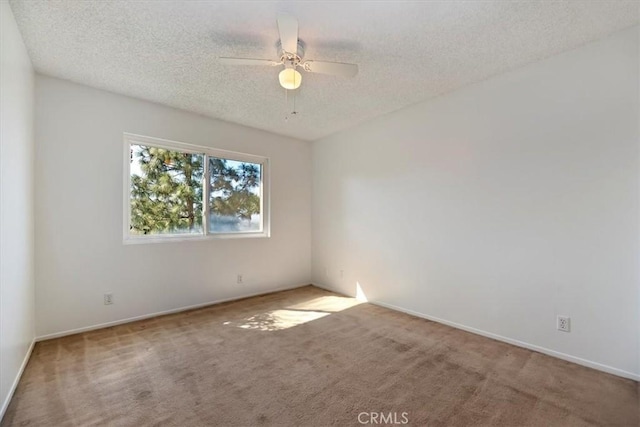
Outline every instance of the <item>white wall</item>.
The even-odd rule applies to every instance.
[[[289,287],[310,283],[310,229],[311,149],[308,143],[220,121],[44,76],[36,76],[36,330],[38,337],[173,309]],[[270,157],[271,171],[271,237],[262,239],[237,239],[129,245],[122,244],[123,214],[123,132],[127,132]],[[114,306],[103,305],[103,294],[108,291],[114,294]],[[238,272],[244,275],[244,285],[235,284]]]
[[[34,80],[32,66],[8,3],[3,0],[0,4],[0,209],[0,406],[0,418],[2,417],[27,357],[34,337],[34,285],[33,262],[34,255],[33,238],[33,138]]]
[[[391,305],[506,339],[622,375],[640,378],[639,353],[640,300],[639,259],[639,105],[638,26],[582,47],[403,110],[313,143],[312,259],[314,283],[354,295],[358,281],[369,300]],[[572,316],[571,334],[555,330],[557,314]]]

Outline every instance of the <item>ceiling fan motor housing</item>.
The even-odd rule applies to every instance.
[[[280,40],[277,41],[276,46],[277,50],[277,54],[283,64],[288,68],[293,68],[297,67],[304,57],[305,49],[305,45],[302,40],[298,39],[297,48],[297,53],[290,52],[286,52],[283,48]]]

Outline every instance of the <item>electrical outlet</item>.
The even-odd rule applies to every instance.
[[[344,270],[340,270],[340,279],[343,279],[344,277]]]
[[[243,282],[243,276],[242,274],[238,274],[237,277],[237,284],[242,284]]]
[[[570,322],[570,318],[571,317],[558,315],[557,318],[557,329],[560,331],[566,332],[570,332],[571,326]]]
[[[104,296],[104,305],[109,305],[113,304],[113,294],[111,293],[105,293]]]

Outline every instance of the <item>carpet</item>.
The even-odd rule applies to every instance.
[[[37,343],[1,426],[255,426],[394,425],[433,426],[639,426],[638,383],[419,318],[310,287],[236,301]]]

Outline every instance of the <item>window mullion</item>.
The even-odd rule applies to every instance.
[[[209,172],[209,156],[205,154],[204,155],[203,192],[203,222],[203,234],[208,236],[209,232],[210,209],[209,204],[210,185]]]

